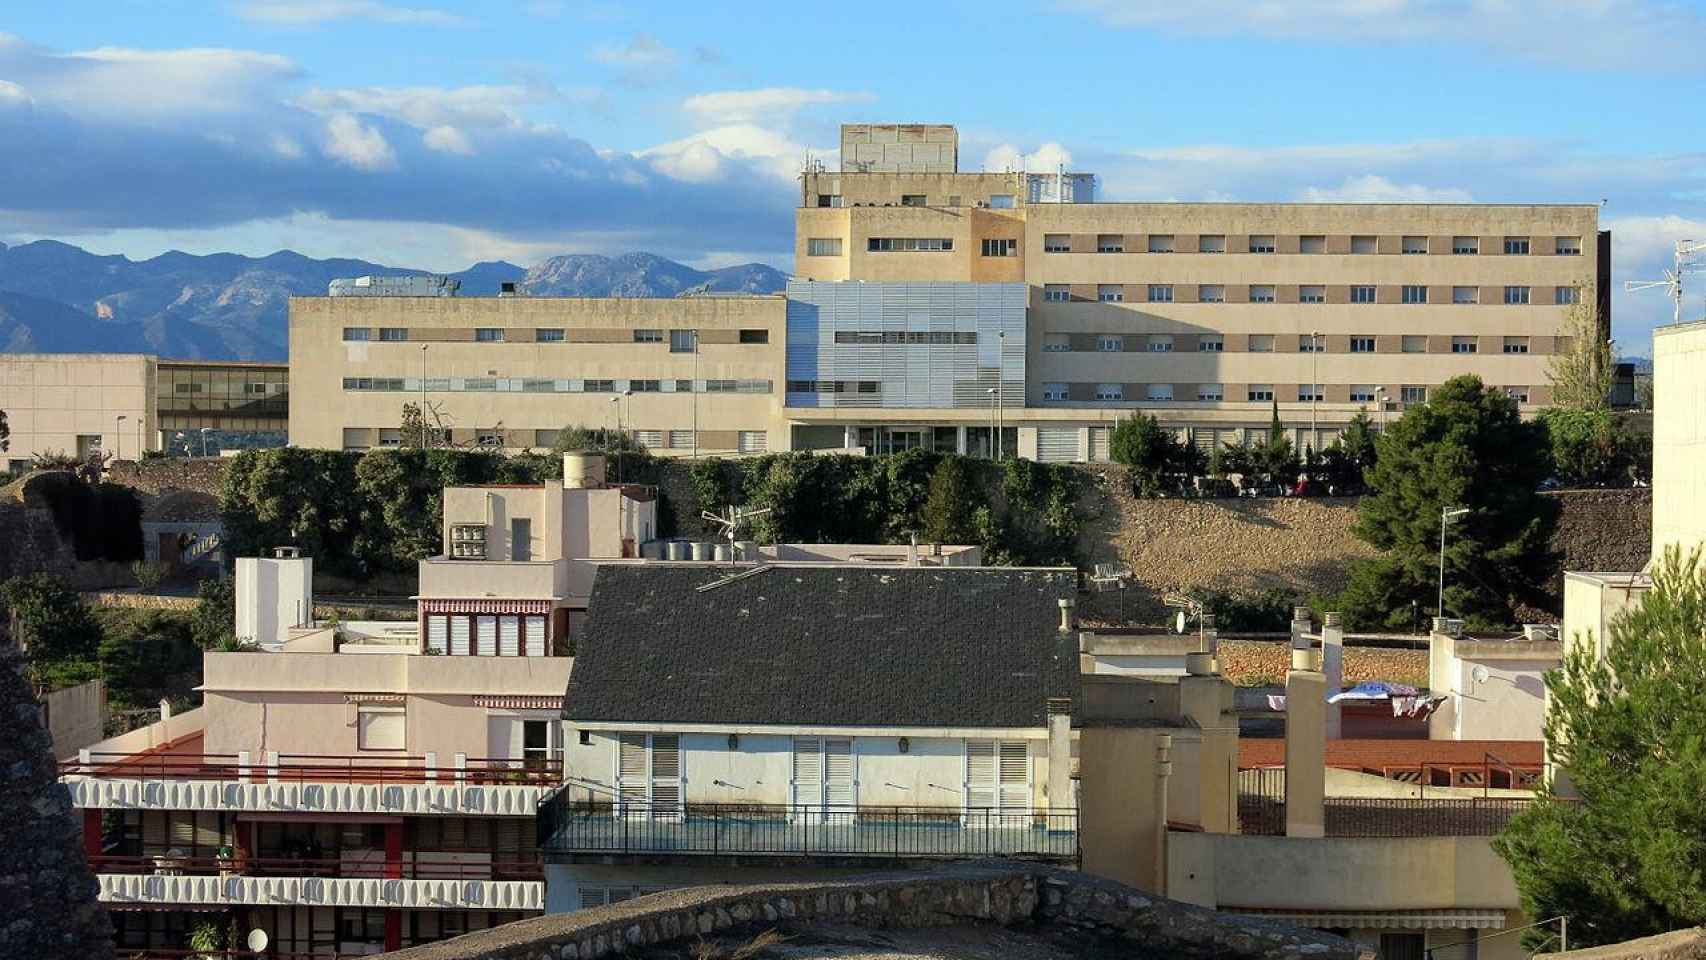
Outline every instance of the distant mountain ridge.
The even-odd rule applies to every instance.
[[[203,359],[285,360],[288,348],[287,297],[324,294],[328,283],[339,276],[428,274],[433,271],[395,267],[354,259],[316,260],[288,250],[257,258],[225,253],[200,256],[174,251],[140,261],[117,255],[101,256],[58,241],[40,241],[9,247],[0,243],[0,352],[149,352],[172,358]],[[654,254],[639,252],[610,257],[581,253],[553,257],[530,269],[503,261],[483,261],[450,276],[461,282],[461,296],[492,296],[504,282],[518,282],[524,293],[537,296],[622,297],[671,297],[694,291],[772,293],[782,290],[787,276],[772,267],[754,262],[704,272]]]

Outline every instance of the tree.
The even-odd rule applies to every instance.
[[[428,445],[428,427],[421,405],[411,402],[405,402],[402,406],[400,425],[400,446],[405,449],[425,449]]]
[[[1544,587],[1556,564],[1547,543],[1556,520],[1556,505],[1537,491],[1551,469],[1544,427],[1521,419],[1515,402],[1499,390],[1487,388],[1476,376],[1460,376],[1440,386],[1428,403],[1411,407],[1378,441],[1378,461],[1367,475],[1372,494],[1361,499],[1354,534],[1385,553],[1356,565],[1340,604],[1355,629],[1402,629],[1411,625],[1411,608],[1434,608],[1442,509],[1466,508],[1471,512],[1452,520],[1446,557],[1445,610],[1482,628],[1511,625],[1515,603],[1545,604]]]
[[[99,645],[98,658],[110,695],[115,702],[132,707],[151,707],[163,699],[187,701],[200,680],[201,651],[192,640],[190,622],[180,615],[175,616],[159,610],[128,611],[129,616],[118,618]]]
[[[1140,496],[1157,496],[1165,491],[1165,477],[1174,468],[1179,456],[1178,442],[1171,433],[1161,428],[1156,418],[1138,411],[1134,415],[1118,422],[1110,437],[1110,454],[1113,460],[1130,468],[1134,491]]]
[[[0,409],[0,452],[5,452],[9,450],[9,436],[10,432],[6,412]]]
[[[1590,637],[1573,645],[1560,668],[1546,677],[1549,702],[1544,732],[1554,760],[1567,772],[1571,799],[1557,778],[1547,784],[1532,807],[1513,819],[1494,847],[1510,863],[1528,917],[1568,916],[1572,947],[1607,944],[1706,923],[1706,818],[1699,799],[1706,794],[1706,747],[1699,728],[1706,711],[1706,627],[1706,568],[1698,551],[1686,557],[1672,547],[1655,569],[1652,588],[1639,605],[1611,620],[1603,660]]]
[[[1576,410],[1602,410],[1608,408],[1614,373],[1610,343],[1606,337],[1594,289],[1590,287],[1577,287],[1577,302],[1570,307],[1566,316],[1567,348],[1554,355],[1549,365],[1553,405]]]
[[[93,660],[101,635],[100,626],[80,596],[63,582],[44,572],[28,576],[11,579],[0,585],[0,606],[5,609],[19,642],[27,648],[27,655],[33,667],[70,661]]]
[[[929,541],[950,544],[969,544],[975,535],[973,495],[963,462],[957,457],[943,457],[930,476],[928,495],[922,511],[923,538]]]
[[[1378,434],[1365,408],[1360,408],[1348,424],[1339,441],[1348,460],[1361,473],[1365,473],[1374,467],[1378,460],[1377,441]]]
[[[196,646],[203,650],[223,649],[234,636],[235,624],[235,587],[233,578],[223,576],[202,580],[197,586],[197,602],[190,615],[190,636]]]

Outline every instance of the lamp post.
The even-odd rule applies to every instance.
[[[421,364],[419,422],[420,436],[418,440],[423,450],[429,450],[431,445],[431,439],[427,429],[425,418],[426,408],[426,370],[428,344],[421,344]]]
[[[692,396],[691,404],[692,408],[692,447],[691,458],[697,461],[697,438],[698,430],[697,407],[697,397],[699,390],[699,350],[698,329],[694,327],[692,331],[693,357],[693,379],[691,392]]]
[[[115,422],[115,450],[114,455],[115,459],[122,459],[122,423],[128,419],[126,415],[116,415]]]
[[[1310,452],[1314,452],[1314,446],[1319,442],[1317,410],[1321,386],[1318,379],[1318,361],[1321,333],[1316,331],[1310,333],[1311,343],[1312,371],[1311,386],[1311,434],[1308,448]]]
[[[204,458],[208,456],[208,438],[212,428],[204,427],[199,430],[201,440],[202,454]]]
[[[1378,387],[1375,392],[1375,396],[1380,416],[1380,431],[1383,435],[1386,428],[1386,414],[1387,390],[1383,387]]]
[[[996,444],[999,433],[998,423],[999,395],[997,388],[989,388],[986,392],[992,399],[993,403],[991,407],[991,435],[989,449],[992,459],[999,459],[996,453]]]
[[[1437,616],[1443,617],[1443,597],[1446,532],[1450,521],[1469,512],[1468,508],[1442,508],[1441,519],[1437,606]]]

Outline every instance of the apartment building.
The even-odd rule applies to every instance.
[[[424,403],[436,443],[465,447],[550,448],[564,426],[621,429],[660,455],[751,452],[784,448],[783,437],[772,441],[780,378],[785,312],[780,296],[701,296],[670,299],[603,299],[423,296],[293,297],[290,302],[290,352],[298,387],[290,421],[290,441],[297,446],[357,450],[400,446],[402,406]]]
[[[603,565],[597,573],[588,632],[581,637],[564,704],[567,785],[540,808],[540,843],[548,865],[548,909],[566,911],[672,887],[763,878],[820,876],[983,856],[1022,856],[1072,862],[1077,852],[1070,746],[1071,713],[1078,686],[1076,638],[1057,621],[1076,586],[1071,570],[782,563],[734,568],[648,563]]]

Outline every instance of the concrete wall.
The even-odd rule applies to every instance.
[[[107,709],[106,690],[103,680],[92,680],[80,685],[49,692],[42,697],[47,727],[52,740],[55,757],[61,759],[73,756],[81,749],[88,747],[103,739]]]
[[[311,623],[313,619],[312,559],[307,557],[291,558],[268,558],[238,557],[236,563],[235,637],[262,645],[282,644],[288,637],[290,629]]]
[[[156,412],[156,358],[139,354],[0,354],[0,410],[6,411],[10,432],[9,451],[0,455],[0,468],[27,463],[35,453],[79,453],[79,437],[97,437],[100,450],[128,459],[137,459],[141,450],[159,448]]]
[[[1465,740],[1541,740],[1545,709],[1544,673],[1560,664],[1563,645],[1549,641],[1479,641],[1435,634],[1430,641],[1430,692],[1448,697],[1429,718],[1430,739]],[[1479,681],[1473,676],[1477,667],[1486,669],[1487,680]]]
[[[1686,554],[1706,544],[1706,321],[1659,328],[1654,331],[1653,559],[1660,559],[1666,546],[1676,545]]]

